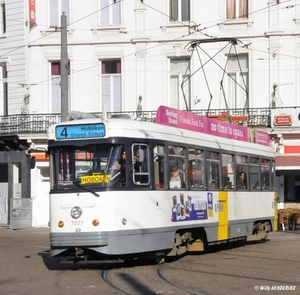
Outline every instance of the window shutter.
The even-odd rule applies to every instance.
[[[248,18],[248,1],[246,0],[239,0],[239,18]]]
[[[50,22],[50,26],[59,26],[58,11],[58,0],[49,0],[49,8]]]
[[[170,22],[173,22],[178,20],[178,0],[170,0]]]
[[[121,77],[119,76],[114,76],[112,77],[113,81],[113,111],[116,112],[122,111],[121,91]]]
[[[235,0],[227,0],[227,19],[234,19],[235,17],[235,8],[236,10],[235,4]]]
[[[170,100],[171,106],[175,108],[179,108],[179,95],[178,91],[179,87],[179,77],[176,75],[172,75],[170,79]]]
[[[51,112],[54,113],[60,113],[61,111],[61,102],[60,95],[61,97],[60,84],[60,77],[56,77],[58,78],[52,78],[51,81]]]
[[[181,6],[182,16],[182,21],[189,21],[190,19],[190,0],[181,0],[181,4],[182,8]]]
[[[100,25],[108,25],[109,23],[109,0],[100,0]]]
[[[50,21],[49,19],[50,24],[48,25],[53,26],[60,26],[61,24],[61,17],[63,11],[67,17],[67,24],[71,23],[70,22],[69,17],[69,0],[49,0],[49,9]]]
[[[110,77],[108,76],[102,76],[101,82],[102,94],[102,103],[106,106],[106,110],[109,112],[113,111],[111,110],[110,95]]]
[[[121,23],[120,16],[120,1],[117,2],[112,5],[112,24],[119,24]]]
[[[69,76],[68,78],[68,113],[72,110],[71,101],[71,89],[70,85],[72,84],[70,84],[71,80]]]
[[[65,14],[67,17],[67,24],[71,23],[70,22],[69,17],[70,19],[69,10],[69,0],[61,0],[61,13],[59,14],[62,14],[62,12],[65,12]],[[60,22],[60,17],[59,19],[59,24]]]

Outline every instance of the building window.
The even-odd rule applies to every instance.
[[[190,19],[190,0],[170,0],[169,5],[170,3],[170,12],[169,14],[170,18],[170,22],[179,21],[189,21]]]
[[[121,83],[121,60],[110,60],[108,61],[101,61],[101,78],[100,76],[101,82],[100,81],[101,89],[101,94],[102,102],[106,107],[107,112],[115,112],[122,111],[122,106]]]
[[[1,63],[3,64],[0,64],[0,99],[2,103],[2,108],[1,113],[5,116],[9,115],[8,114],[8,94],[7,75],[7,67],[5,63]]]
[[[50,27],[60,27],[61,23],[61,16],[63,12],[64,12],[67,17],[67,24],[71,23],[70,22],[69,17],[69,0],[49,0],[49,17],[50,17],[49,21]]]
[[[229,108],[241,108],[248,107],[249,105],[248,95],[249,91],[248,87],[249,83],[248,78],[249,80],[248,73],[248,55],[240,55],[236,56],[228,56],[227,68],[228,76],[229,74],[227,88],[228,86],[228,100]]]
[[[2,34],[6,33],[6,16],[5,3],[1,3],[0,6],[0,34]]]
[[[190,75],[190,59],[171,59],[170,62],[170,106],[179,109],[183,109],[188,110],[191,108],[190,93],[190,79],[188,79]],[[181,86],[183,82],[183,89]]]
[[[229,19],[243,19],[248,18],[248,0],[226,0],[227,2],[226,18]]]
[[[61,97],[60,76],[60,62],[51,62],[51,93],[50,98],[51,96],[50,109],[50,113],[61,113]],[[70,87],[68,87],[68,112],[70,112],[71,108],[71,96]],[[68,79],[68,83],[70,86],[70,75]],[[70,67],[69,69],[69,75],[70,73]]]
[[[102,25],[117,25],[121,23],[120,9],[120,5],[121,1],[105,0],[99,0],[100,11],[99,14],[99,24]]]

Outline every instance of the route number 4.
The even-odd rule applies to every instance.
[[[60,135],[63,137],[67,138],[68,136],[67,129],[68,128],[64,127]]]

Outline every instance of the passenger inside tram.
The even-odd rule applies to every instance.
[[[176,166],[172,167],[171,166],[170,184],[170,188],[185,188],[186,186],[185,182],[182,179],[182,178],[180,174],[180,169]]]
[[[239,174],[238,183],[238,189],[245,189],[247,188],[246,183],[246,179],[245,174],[244,172],[240,172]]]

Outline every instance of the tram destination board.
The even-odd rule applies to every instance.
[[[100,123],[96,123],[98,124],[84,124],[68,125],[56,126],[56,132],[55,130],[56,138],[59,140],[77,139],[84,138],[91,138],[104,137],[105,135],[105,128],[104,124]]]

